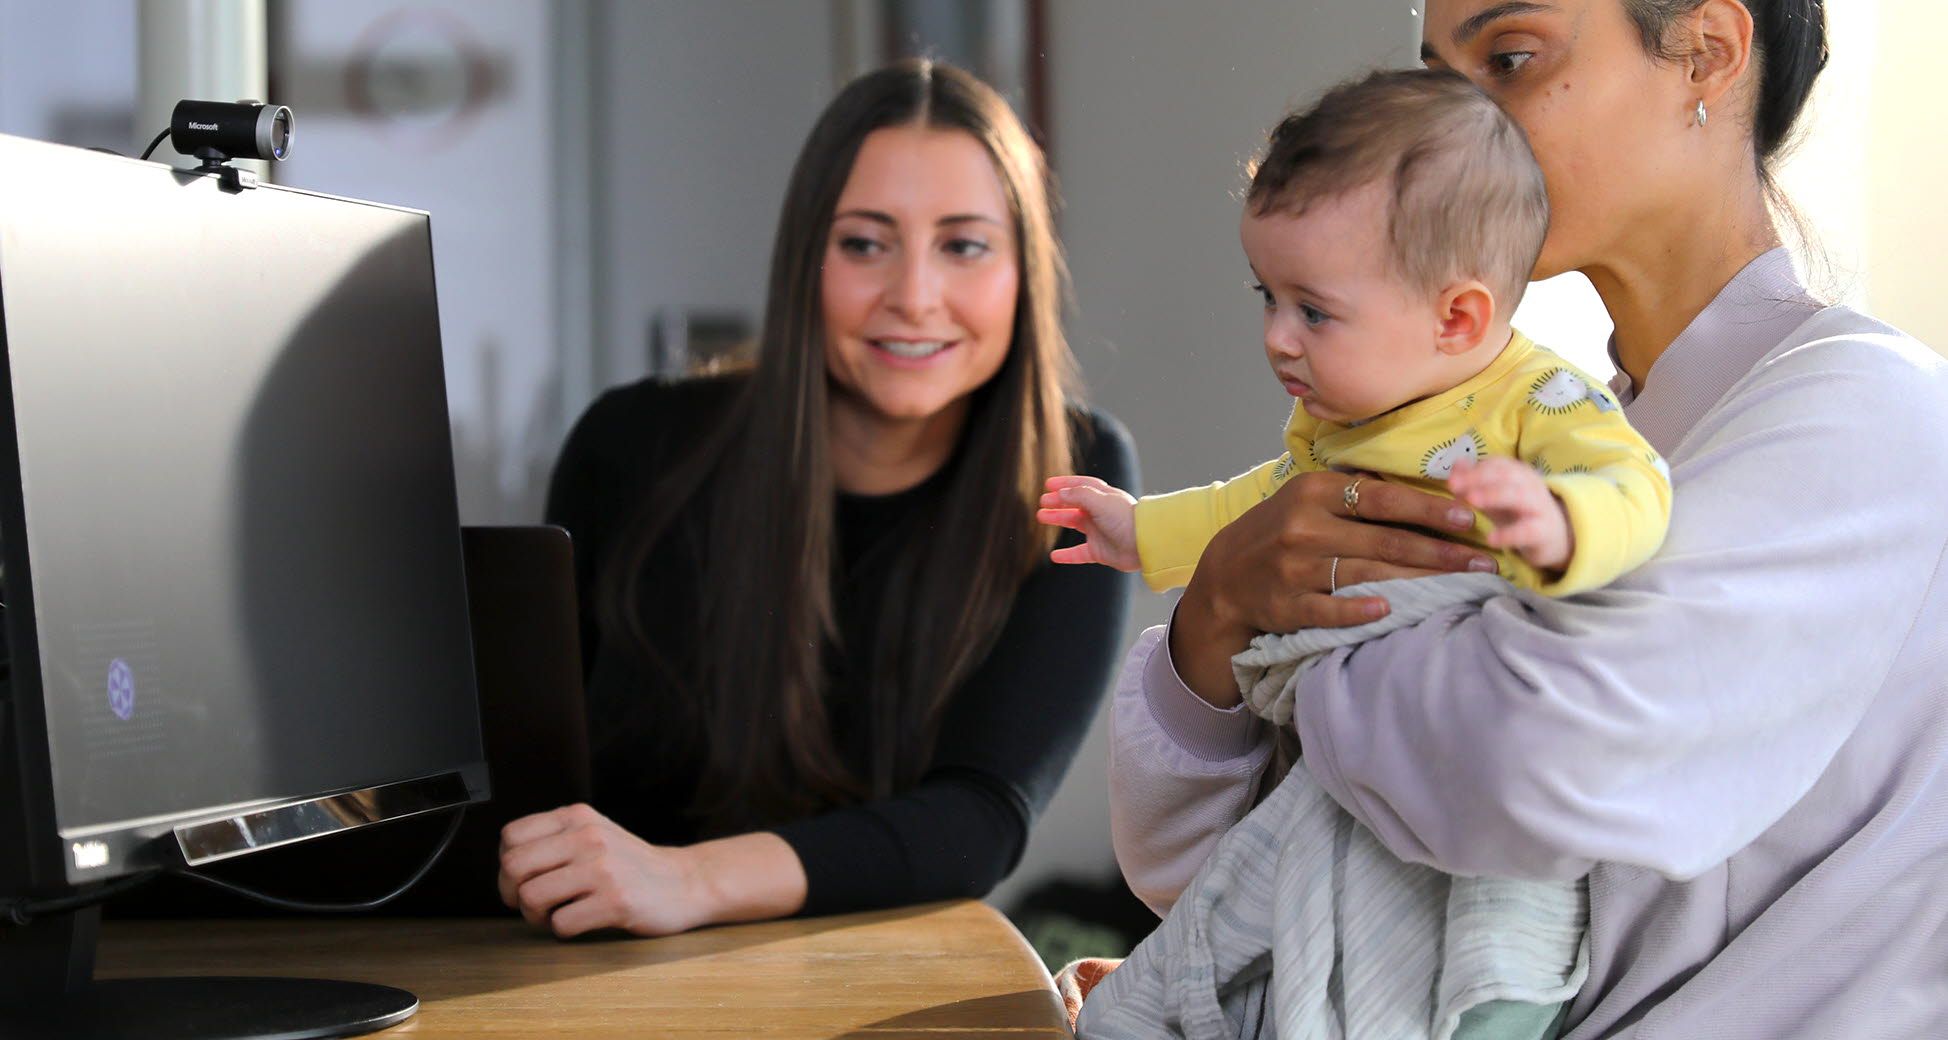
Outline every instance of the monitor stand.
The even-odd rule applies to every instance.
[[[0,925],[0,1037],[16,1040],[300,1040],[367,1034],[405,1021],[418,1009],[418,998],[403,990],[374,984],[314,979],[227,977],[180,977],[92,980],[100,910],[92,908],[39,918],[24,926]]]

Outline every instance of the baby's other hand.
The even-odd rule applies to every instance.
[[[1054,550],[1050,557],[1056,563],[1077,564],[1098,563],[1126,572],[1140,571],[1134,526],[1135,497],[1097,478],[1086,476],[1058,476],[1047,479],[1037,515],[1039,522],[1081,531],[1085,537],[1083,544]]]
[[[1488,517],[1494,528],[1487,537],[1490,548],[1513,548],[1531,565],[1543,571],[1559,572],[1566,568],[1574,552],[1574,537],[1565,508],[1548,487],[1542,476],[1528,465],[1514,458],[1492,456],[1473,463],[1464,460],[1454,466],[1447,485],[1456,498]]]

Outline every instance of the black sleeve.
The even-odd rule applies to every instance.
[[[776,829],[801,859],[809,881],[805,914],[833,913],[984,895],[1019,863],[1033,821],[1059,786],[1109,687],[1127,620],[1134,577],[1104,567],[1044,564],[1025,581],[996,646],[948,705],[931,769],[913,789],[900,796],[796,821]],[[1077,426],[1084,472],[1137,494],[1137,461],[1126,430],[1099,411]],[[1079,540],[1073,532],[1065,532],[1064,546]]]

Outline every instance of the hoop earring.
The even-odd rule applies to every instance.
[[[1708,121],[1708,113],[1704,102],[1701,98],[1697,103],[1696,114],[1696,123],[1701,128],[1706,126]]]

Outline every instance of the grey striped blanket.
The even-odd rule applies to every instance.
[[[1543,883],[1455,877],[1397,859],[1323,791],[1300,761],[1259,806],[1228,831],[1155,932],[1089,993],[1076,1027],[1082,1038],[1205,1038],[1390,1040],[1547,1034],[1558,1006],[1575,994],[1587,975],[1587,891],[1582,883]],[[1340,595],[1385,595],[1394,606],[1388,618],[1356,629],[1306,631],[1256,640],[1233,664],[1253,709],[1282,725],[1291,720],[1292,690],[1307,664],[1322,653],[1414,623],[1444,606],[1505,594],[1511,586],[1494,575],[1455,575],[1348,587]]]

